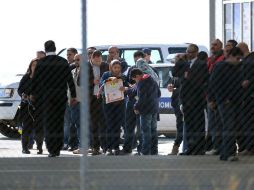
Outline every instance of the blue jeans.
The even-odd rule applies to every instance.
[[[64,144],[68,144],[69,140],[70,133],[71,119],[71,109],[69,104],[67,104],[66,107],[64,118]]]
[[[157,126],[157,113],[153,114],[150,114],[140,115],[140,122],[142,134],[142,140],[143,138],[142,147],[141,153],[144,155],[157,155],[158,153],[158,145]]]
[[[236,132],[237,132],[235,119],[236,119],[237,114],[236,113],[237,106],[232,102],[226,104],[222,103],[218,104],[218,108],[222,121],[222,127],[223,125],[222,132],[222,143],[220,155],[220,158],[224,160],[227,160],[229,156],[235,154],[236,150]]]
[[[213,110],[208,106],[207,110],[208,114],[208,136],[211,137],[211,142],[208,142],[208,147],[211,146],[211,148],[215,149],[219,151],[220,151],[221,147],[222,139],[222,124],[220,114],[219,115],[218,110],[215,111]]]
[[[64,144],[66,144],[72,147],[77,147],[78,145],[77,129],[76,128],[73,124],[72,126],[72,109],[70,105],[68,103],[66,106],[64,118]]]
[[[80,103],[78,102],[77,104],[71,107],[71,123],[73,124],[70,124],[76,128],[76,129],[78,141],[78,144],[79,148],[81,144],[80,135]]]

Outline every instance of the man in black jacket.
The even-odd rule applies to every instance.
[[[209,83],[208,94],[208,99],[209,105],[211,109],[217,109],[220,115],[222,121],[222,142],[220,154],[220,160],[227,161],[225,160],[233,161],[237,161],[238,159],[236,152],[237,149],[236,144],[236,139],[238,123],[237,123],[239,108],[239,101],[242,96],[241,79],[241,65],[240,60],[243,55],[242,51],[238,47],[234,47],[229,53],[225,61],[216,64],[212,73],[210,77]]]
[[[253,155],[254,153],[254,116],[253,118],[254,112],[254,52],[250,52],[250,51],[247,44],[243,42],[241,42],[236,46],[240,48],[244,55],[243,54],[241,74],[242,84],[242,95],[239,95],[239,99],[241,100],[241,105],[238,118],[238,124],[240,124],[239,128],[237,141],[239,149],[238,148],[239,155]]]
[[[180,96],[181,101],[183,108],[184,119],[186,135],[187,145],[187,149],[182,153],[188,155],[200,155],[204,154],[205,142],[205,116],[204,111],[206,104],[206,92],[209,75],[207,66],[206,62],[201,60],[197,59],[198,51],[199,51],[198,46],[194,44],[190,44],[187,49],[187,54],[189,62],[184,73],[181,87]]]
[[[55,54],[56,49],[54,41],[49,40],[45,42],[44,47],[45,47],[46,57],[40,59],[36,67],[34,75],[32,82],[32,91],[31,93],[33,101],[42,103],[38,106],[43,106],[41,114],[43,118],[43,126],[45,130],[46,144],[49,153],[48,157],[55,157],[60,155],[60,151],[63,145],[64,129],[64,116],[67,100],[67,83],[69,87],[71,92],[71,104],[76,104],[76,92],[75,87],[72,76],[67,60]]]

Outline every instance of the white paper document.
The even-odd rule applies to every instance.
[[[120,79],[118,79],[116,83],[114,83],[111,81],[106,82],[104,88],[106,100],[106,104],[122,100],[124,99],[124,93],[118,89],[120,89],[120,87],[123,87],[123,81]]]

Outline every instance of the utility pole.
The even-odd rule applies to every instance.
[[[215,20],[216,10],[215,3],[216,5],[216,0],[209,0],[209,47],[211,42],[211,41],[215,39],[215,35],[216,27]],[[210,50],[210,47],[209,48]]]
[[[82,55],[81,78],[81,113],[80,111],[81,117],[80,133],[81,141],[81,151],[82,155],[80,163],[80,190],[85,190],[86,188],[86,181],[88,167],[87,160],[88,140],[89,115],[89,102],[88,91],[89,93],[88,84],[88,73],[87,54],[86,50],[87,42],[87,32],[86,19],[87,17],[86,12],[87,14],[86,5],[86,0],[82,0],[81,4],[82,6]]]

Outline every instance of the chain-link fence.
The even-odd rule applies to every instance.
[[[166,64],[162,53],[152,53],[162,51],[159,47],[150,46],[134,47],[119,47],[115,46],[99,47],[86,47],[86,1],[83,0],[83,51],[72,48],[64,49],[57,55],[54,41],[49,40],[44,44],[45,52],[38,52],[38,57],[32,60],[26,74],[16,76],[14,82],[0,89],[0,143],[0,179],[0,189],[77,189],[102,190],[185,189],[253,189],[254,121],[254,79],[254,56],[247,44],[229,40],[225,45],[218,39],[212,41],[210,55],[199,46],[195,44],[182,45],[175,48],[167,46],[173,53]]]

